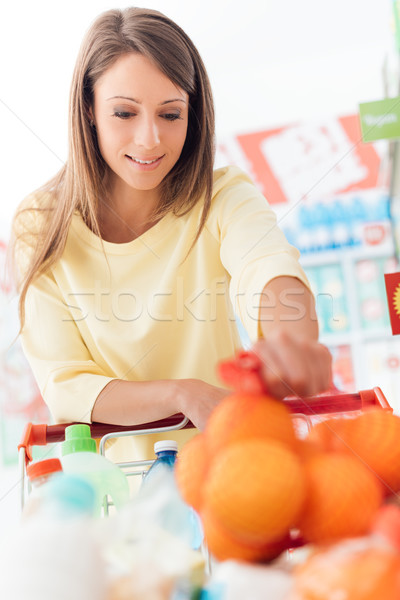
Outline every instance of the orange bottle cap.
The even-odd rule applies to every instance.
[[[58,458],[52,458],[39,461],[32,463],[28,466],[26,471],[28,476],[31,481],[36,478],[41,476],[48,475],[54,472],[62,471],[62,464]]]

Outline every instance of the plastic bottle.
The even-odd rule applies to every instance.
[[[89,425],[81,424],[68,426],[65,431],[65,441],[61,446],[61,461],[63,469],[66,473],[79,475],[87,480],[94,488],[96,493],[95,514],[99,515],[105,498],[108,494],[118,510],[126,504],[129,498],[129,486],[125,475],[117,465],[97,453],[95,440],[91,437]]]
[[[26,471],[32,490],[24,507],[22,515],[24,519],[30,517],[30,515],[36,511],[40,505],[41,500],[41,496],[43,493],[43,486],[46,487],[46,484],[57,474],[62,473],[62,466],[60,460],[57,458],[52,458],[31,463],[27,468]]]
[[[84,479],[60,472],[56,474],[43,485],[37,508],[28,518],[22,520],[19,527],[9,539],[1,540],[0,555],[0,582],[1,596],[10,600],[80,600],[91,598],[98,600],[106,600],[107,581],[104,561],[94,524],[102,522],[91,518],[95,499],[94,488]]]
[[[57,458],[52,458],[39,461],[35,461],[28,466],[26,470],[27,475],[33,489],[38,489],[42,485],[51,479],[52,475],[61,471],[62,471],[62,466],[60,460]]]
[[[65,520],[77,517],[90,518],[93,512],[96,500],[96,493],[94,488],[86,479],[78,476],[60,472],[50,479],[43,490],[41,497],[42,501],[40,510],[49,517]]]
[[[156,471],[162,469],[166,468],[171,471],[173,470],[176,461],[178,449],[178,445],[176,441],[172,440],[162,440],[164,441],[159,441],[154,444],[154,452],[156,456],[156,459],[153,463],[144,478],[152,477]]]
[[[177,458],[178,446],[176,441],[172,440],[163,440],[155,443],[154,448],[156,459],[145,476],[142,487],[142,492],[147,491],[152,494],[165,492],[165,502],[159,513],[160,525],[167,530],[188,542],[191,547],[196,550],[200,548],[203,540],[203,534],[200,520],[196,512],[182,500],[175,482],[174,471],[174,466]]]

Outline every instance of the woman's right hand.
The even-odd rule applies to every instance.
[[[183,379],[181,380],[173,380],[173,387],[172,391],[175,395],[175,399],[180,411],[192,422],[195,427],[202,431],[205,427],[208,418],[213,409],[217,406],[224,397],[233,394],[231,390],[218,387],[209,384],[201,380],[195,379]]]

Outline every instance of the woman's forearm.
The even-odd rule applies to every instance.
[[[290,333],[309,340],[318,340],[318,323],[316,314],[314,297],[308,288],[298,279],[291,277],[282,276],[271,280],[265,287],[261,296],[260,302],[259,323],[259,330],[262,337],[267,337],[270,332],[277,328],[284,331],[290,331]]]
[[[111,381],[99,394],[92,411],[92,421],[120,425],[134,425],[156,421],[178,413],[183,413],[198,429],[203,429],[210,413],[219,402],[230,393],[227,389],[217,387],[197,379],[179,379],[177,380],[162,380],[139,382],[116,380]]]
[[[120,425],[133,425],[150,422],[162,419],[181,411],[179,400],[179,395],[173,380],[164,380],[140,382],[120,380],[113,380],[101,391],[97,398],[92,411],[92,421]]]
[[[327,390],[332,382],[332,358],[328,349],[318,342],[318,325],[313,295],[301,281],[295,278],[283,276],[271,280],[264,288],[260,303],[259,322],[259,341],[252,347],[262,362],[262,374],[266,387],[271,395],[281,398],[290,395],[310,396]]]

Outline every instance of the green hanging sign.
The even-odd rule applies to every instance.
[[[362,136],[364,142],[371,142],[382,139],[387,139],[400,138],[400,97],[390,98],[377,101],[359,104],[360,120]]]
[[[393,9],[394,31],[397,50],[400,51],[400,1],[398,0],[393,0],[393,1],[392,5]]]

